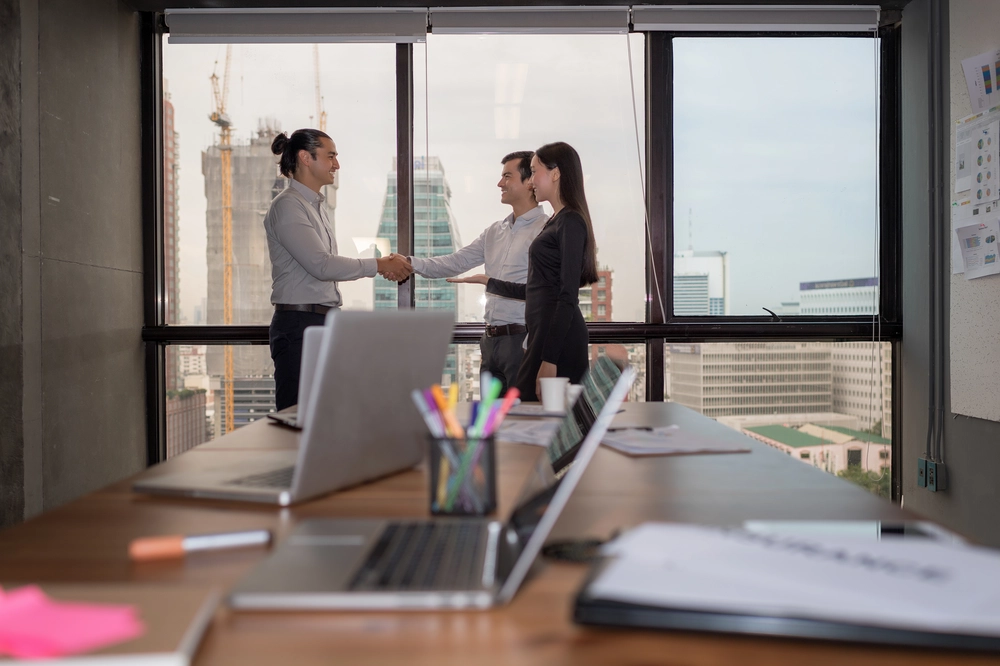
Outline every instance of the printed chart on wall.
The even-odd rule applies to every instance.
[[[962,246],[958,239],[958,229],[972,225],[978,225],[986,221],[1000,218],[1000,201],[993,201],[981,204],[974,204],[968,197],[952,203],[952,230],[954,239],[951,244],[952,250],[952,274],[961,274],[965,272],[965,263]],[[967,276],[967,280],[972,278]]]
[[[1000,92],[997,88],[998,81],[1000,81],[1000,48],[962,61],[963,71],[965,75],[973,109],[977,111],[984,111],[1000,104]]]
[[[962,256],[966,279],[971,279],[1000,273],[1000,264],[997,260],[998,256],[998,250],[997,238],[1000,233],[1000,219],[995,217],[990,219],[960,227],[956,231],[957,240]]]
[[[959,121],[956,130],[956,168],[955,193],[969,191],[971,200],[977,204],[983,203],[997,199],[998,167],[997,150],[1000,137],[1000,109],[973,115]]]

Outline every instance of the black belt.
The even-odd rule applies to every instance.
[[[486,326],[485,333],[486,337],[497,337],[511,335],[515,335],[523,333],[527,330],[525,325],[517,324],[507,324],[509,325],[497,326]]]
[[[328,306],[313,304],[274,304],[275,309],[279,311],[293,311],[306,312],[324,315],[334,308]]]

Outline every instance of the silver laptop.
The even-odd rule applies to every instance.
[[[299,523],[277,550],[237,585],[230,594],[229,604],[238,609],[383,609],[437,609],[484,608],[508,602],[519,588],[547,537],[587,467],[634,379],[634,370],[626,368],[610,390],[602,409],[587,429],[572,465],[557,479],[547,456],[543,456],[522,490],[519,500],[507,524],[487,519],[381,520],[310,519]]]
[[[299,404],[294,407],[279,413],[270,413],[266,416],[276,425],[281,425],[297,430],[301,430],[306,422],[309,400],[312,390],[321,349],[328,343],[331,327],[325,326],[312,326],[306,328],[303,333],[303,343],[298,391]]]
[[[132,485],[136,492],[271,503],[284,506],[409,468],[421,461],[425,448],[426,426],[411,402],[410,391],[440,382],[454,321],[452,313],[418,310],[364,312],[329,312],[306,409],[306,418],[297,450],[214,449],[198,455],[214,457],[215,463],[193,470],[185,459],[172,459],[156,466]]]

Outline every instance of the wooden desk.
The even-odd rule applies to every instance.
[[[221,608],[199,652],[197,664],[462,664],[845,664],[885,664],[993,663],[994,657],[692,634],[607,630],[576,627],[569,620],[572,601],[586,571],[584,566],[546,563],[527,581],[509,606],[484,612],[356,613],[237,613]],[[128,479],[0,533],[0,581],[117,581],[214,583],[228,588],[266,555],[262,550],[203,553],[181,561],[134,565],[125,556],[129,540],[145,535],[271,528],[281,539],[295,522],[310,516],[426,516],[426,479],[421,468],[285,510],[251,504],[156,498],[132,494]],[[628,458],[607,449],[599,450],[556,528],[553,537],[606,536],[616,529],[653,519],[733,525],[747,519],[899,519],[913,516],[863,490],[752,440],[752,453],[679,457]],[[615,425],[660,425],[670,423],[714,437],[746,440],[742,435],[676,404],[628,404]],[[296,433],[260,422],[176,458],[170,465],[196,467],[217,456],[219,448],[283,448],[296,446]],[[501,445],[498,450],[500,515],[508,514],[522,481],[542,450],[524,445]]]

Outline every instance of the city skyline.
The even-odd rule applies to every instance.
[[[678,40],[675,177],[676,246],[727,251],[734,277],[730,309],[733,314],[758,314],[796,296],[799,283],[877,272],[874,249],[875,60],[871,41],[853,39],[795,40],[703,40]],[[567,47],[555,67],[570,79],[555,91],[541,84],[528,48],[539,42],[525,37],[429,37],[429,72],[423,72],[423,57],[415,57],[415,153],[440,155],[457,175],[453,205],[458,231],[469,239],[506,213],[495,185],[503,152],[562,137],[580,148],[602,264],[616,268],[616,313],[620,321],[643,320],[645,277],[639,261],[645,244],[640,170],[628,82],[625,40],[611,36],[554,37]],[[342,159],[337,221],[338,241],[344,254],[355,255],[352,238],[375,235],[385,191],[384,175],[395,155],[394,50],[387,45],[320,45],[324,101]],[[180,301],[188,321],[207,290],[205,259],[205,196],[197,159],[217,140],[207,114],[211,107],[209,77],[225,49],[221,46],[165,45],[164,74],[169,81],[180,144]],[[229,100],[236,144],[247,143],[261,120],[271,118],[285,130],[314,124],[314,81],[309,46],[292,45],[235,46]],[[727,55],[735,67],[728,99],[707,88],[706,68]],[[741,97],[741,90],[760,83],[753,68],[780,61],[790,72],[766,83],[776,94]],[[841,74],[818,85],[802,74],[834,57],[847,62],[854,78]],[[370,284],[343,283],[345,307],[372,308]],[[586,75],[612,87],[594,101],[571,59],[600,64]],[[633,75],[641,85],[642,35],[632,35]],[[727,154],[726,175],[706,172],[705,156]],[[559,116],[555,125],[546,110],[566,102],[586,112]],[[817,129],[843,137],[815,151]],[[789,109],[767,124],[775,98]],[[760,155],[756,133],[770,141],[768,154]],[[527,68],[510,60],[510,46],[520,47],[514,60],[527,61]],[[810,169],[794,167],[794,155],[802,155]],[[761,212],[760,198],[767,195],[769,208]],[[432,95],[425,100],[425,75]],[[693,126],[693,116],[710,119]],[[691,229],[684,223],[692,209]],[[349,58],[352,68],[337,66]],[[831,144],[843,149],[831,155]]]

